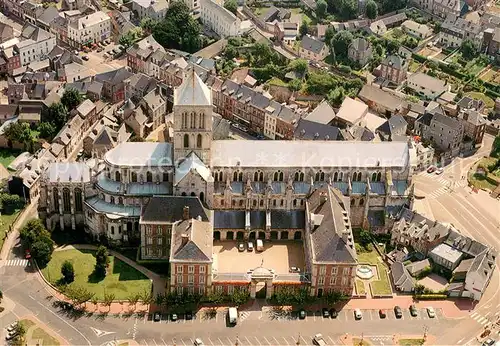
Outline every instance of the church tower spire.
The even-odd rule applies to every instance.
[[[174,119],[174,161],[177,162],[186,157],[189,153],[193,152],[203,161],[206,166],[210,167],[211,159],[212,125],[212,94],[211,90],[200,78],[196,73],[192,67],[187,73],[183,82],[179,87],[174,90],[174,103],[173,107]]]

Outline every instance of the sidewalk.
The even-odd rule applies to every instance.
[[[14,245],[14,241],[18,238],[19,230],[24,223],[28,219],[35,218],[37,213],[38,199],[34,199],[29,205],[28,204],[16,221],[16,223],[12,225],[12,231],[7,233],[7,237],[0,251],[0,268],[3,264],[4,260],[6,260],[11,250]]]
[[[392,345],[399,345],[400,340],[411,339],[423,339],[423,335],[410,335],[392,334]],[[353,339],[362,339],[362,336],[346,334],[338,339],[345,345],[354,346],[358,346],[353,344]],[[436,343],[437,338],[433,335],[427,335],[424,344],[427,345],[432,345]],[[363,339],[363,345],[366,345],[366,343],[371,344],[369,336],[364,336]]]

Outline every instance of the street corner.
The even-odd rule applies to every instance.
[[[26,332],[26,344],[30,345],[33,344],[56,345],[69,345],[71,344],[55,331],[46,325],[33,315],[27,315],[19,318],[18,322],[20,322],[24,325]]]

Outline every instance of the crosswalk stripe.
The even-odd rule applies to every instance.
[[[479,314],[476,313],[478,312],[475,312],[473,313],[469,316],[473,317]]]

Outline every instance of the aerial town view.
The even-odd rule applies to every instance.
[[[0,345],[31,346],[291,346],[295,345],[402,346],[439,345],[500,346],[500,0],[0,0]]]

